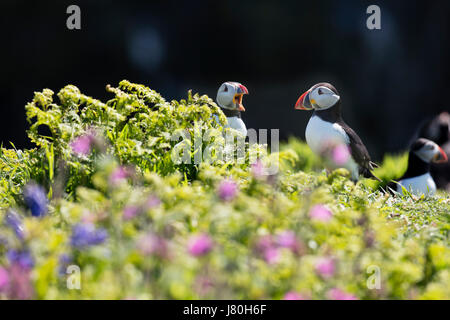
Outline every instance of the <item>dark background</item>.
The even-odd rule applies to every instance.
[[[243,99],[247,110],[243,116],[248,128],[279,128],[283,139],[293,135],[303,138],[310,113],[293,110],[298,96],[318,81],[331,82],[340,91],[346,122],[357,131],[375,159],[379,160],[384,152],[396,152],[405,148],[418,125],[427,118],[443,110],[449,110],[449,61],[450,1],[277,1],[273,0],[147,1],[66,0],[45,1],[1,0],[0,9],[1,44],[0,63],[0,139],[6,147],[11,140],[18,148],[31,147],[26,136],[25,104],[31,100],[34,92],[48,87],[57,93],[65,84],[75,84],[84,93],[106,101],[110,97],[105,91],[105,84],[116,85],[122,79],[144,84],[158,91],[169,100],[184,98],[188,89],[215,97],[219,85],[227,79],[245,84],[251,93]],[[66,8],[72,4],[80,5],[82,13],[82,31],[73,31],[66,29]],[[366,25],[366,9],[371,3],[381,6],[381,30],[367,30]]]

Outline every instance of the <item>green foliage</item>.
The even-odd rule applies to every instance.
[[[279,173],[268,176],[257,175],[251,165],[219,161],[197,164],[175,164],[169,156],[179,142],[171,139],[173,132],[189,132],[192,138],[209,129],[218,141],[224,130],[212,117],[218,115],[223,125],[224,115],[210,98],[189,93],[186,100],[168,102],[154,91],[144,86],[122,81],[117,88],[107,87],[113,98],[105,103],[81,94],[75,86],[68,86],[61,90],[56,104],[50,89],[37,94],[26,107],[30,124],[29,137],[37,146],[31,150],[1,149],[0,158],[0,266],[11,267],[5,252],[11,249],[29,249],[35,261],[31,274],[32,291],[30,297],[41,299],[211,299],[282,299],[287,292],[297,292],[310,299],[327,299],[331,289],[337,288],[360,299],[450,299],[450,262],[449,258],[450,196],[442,193],[434,197],[391,196],[375,189],[367,179],[354,184],[345,168],[329,173],[322,169],[322,163],[303,142],[293,138],[281,146],[280,153],[262,156],[263,163],[267,166],[279,158]],[[32,217],[22,198],[22,187],[32,180],[45,187],[50,201],[49,214],[41,218]],[[74,225],[88,222],[109,233],[105,243],[80,249],[70,244]],[[376,174],[385,181],[401,176],[405,159],[404,154],[399,158],[387,157]],[[59,262],[62,254],[81,269],[81,290],[69,290],[65,284],[70,275],[59,272],[68,266]],[[196,257],[188,248],[192,235],[208,234],[213,244],[209,253]],[[70,144],[79,137],[95,132],[91,152],[86,155],[75,154]],[[10,207],[22,216],[24,239],[20,241],[5,221]],[[224,200],[219,190],[226,179],[234,180],[239,190],[228,200]],[[314,219],[311,214],[318,204],[333,215],[327,220]],[[380,289],[369,289],[373,266],[380,270]],[[280,236],[290,231],[295,237],[295,248],[280,244]],[[332,259],[333,272],[322,272],[318,266],[323,259]],[[208,147],[204,142],[198,146],[189,145],[189,158]],[[251,152],[261,151],[264,147],[257,145],[245,154],[247,161]],[[112,179],[119,168],[128,174],[118,179]],[[269,239],[271,252],[261,248],[264,239]],[[0,297],[10,298],[8,291],[0,291]],[[48,136],[41,134],[42,126],[47,126]],[[127,218],[127,211],[136,213]]]

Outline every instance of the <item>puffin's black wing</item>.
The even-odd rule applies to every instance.
[[[380,180],[372,174],[371,170],[373,170],[374,166],[366,147],[363,143],[360,138],[345,122],[342,121],[338,123],[344,130],[349,138],[350,142],[351,155],[354,160],[358,165],[360,174],[367,178],[373,178]]]

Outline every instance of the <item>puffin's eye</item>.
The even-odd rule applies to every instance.
[[[225,92],[228,92],[228,87],[226,85],[223,91]]]
[[[318,94],[321,95],[323,94],[323,92],[321,88],[318,89]]]

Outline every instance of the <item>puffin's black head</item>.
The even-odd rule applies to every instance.
[[[443,163],[448,161],[447,155],[437,144],[430,140],[422,138],[419,138],[412,144],[410,149],[410,153],[412,153],[418,157],[426,163],[434,162],[435,163]]]
[[[334,86],[328,83],[318,83],[312,87],[307,91],[301,95],[296,104],[294,109],[305,110],[313,110],[311,109],[320,110],[324,110],[332,107],[337,104],[340,99],[340,95],[339,94]]]
[[[450,140],[450,114],[447,112],[443,112],[425,124],[421,129],[418,136],[426,138],[435,142],[439,144],[443,144]]]

